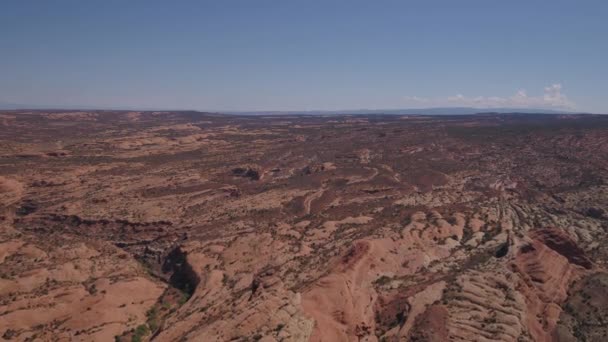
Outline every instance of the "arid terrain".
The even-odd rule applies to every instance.
[[[35,111],[0,111],[0,339],[15,341],[558,341],[607,341],[608,331],[608,115],[561,115],[485,114],[466,116],[333,115],[329,116],[244,116],[189,112]]]

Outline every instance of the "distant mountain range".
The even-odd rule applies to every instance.
[[[322,110],[302,111],[256,111],[224,112],[229,114],[262,115],[282,115],[289,114],[293,115],[297,114],[308,115],[326,115],[349,114],[376,114],[399,115],[469,115],[483,113],[516,113],[539,114],[574,114],[579,112],[534,108],[483,108],[461,107],[436,107],[432,108],[406,109],[362,109],[331,111]]]
[[[357,115],[370,114],[407,115],[468,115],[482,113],[518,113],[541,114],[572,114],[581,112],[536,108],[484,108],[462,107],[434,107],[432,108],[404,109],[363,109],[341,110],[315,110],[291,111],[205,111],[229,114],[248,115],[325,115],[352,114]],[[77,110],[139,110],[143,111],[152,110],[159,110],[166,111],[169,109],[147,107],[149,108],[96,106],[54,105],[29,105],[0,102],[0,110],[33,109],[54,109]]]

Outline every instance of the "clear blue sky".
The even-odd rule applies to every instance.
[[[224,110],[281,110],[432,107],[437,106],[480,106],[567,107],[585,111],[608,112],[608,1],[566,1],[558,0],[536,1],[449,0],[443,1],[313,1],[265,0],[165,1],[101,0],[49,1],[5,0],[0,3],[0,102],[39,105],[66,105]]]

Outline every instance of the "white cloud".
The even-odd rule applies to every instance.
[[[427,98],[415,96],[409,96],[404,98],[408,105],[417,106],[431,106],[435,107],[446,106],[455,106],[485,108],[512,107],[517,108],[543,108],[566,109],[575,109],[575,104],[568,99],[566,95],[562,93],[562,85],[558,83],[544,87],[544,93],[540,96],[531,96],[523,89],[518,90],[515,94],[509,97],[502,97],[494,96],[486,97],[484,96],[470,97],[460,94],[455,95],[444,98]]]

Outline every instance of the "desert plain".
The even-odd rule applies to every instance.
[[[252,116],[191,112],[67,111],[21,111],[0,111],[0,339],[15,341],[508,341],[606,341],[608,331],[608,116],[595,115],[487,114],[455,116],[345,115],[286,115]]]

